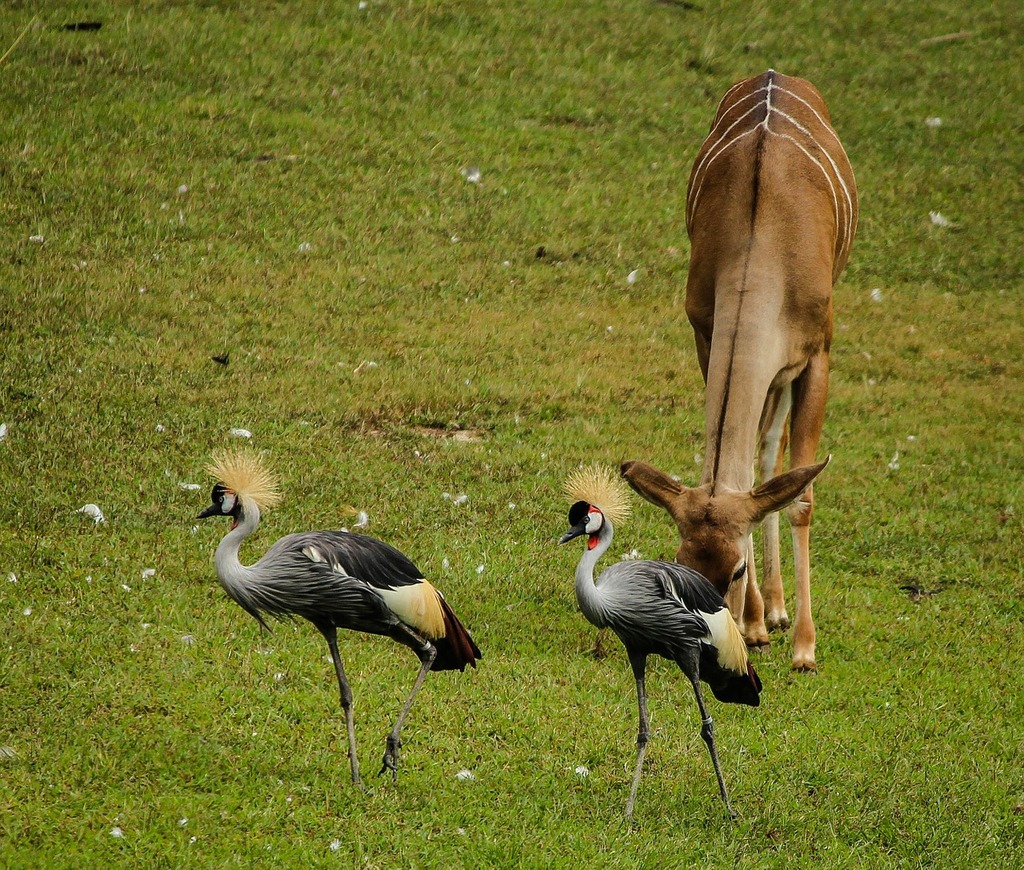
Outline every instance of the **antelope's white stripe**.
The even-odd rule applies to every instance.
[[[845,158],[845,151],[835,131],[818,110],[799,94],[770,81],[767,84],[736,100],[734,104],[728,105],[732,95],[743,82],[730,89],[720,103],[720,107],[726,107],[706,139],[711,144],[703,154],[693,173],[693,181],[687,200],[686,221],[690,226],[701,195],[704,181],[711,166],[731,147],[760,130],[772,136],[790,141],[822,172],[832,196],[837,230],[842,236],[841,257],[846,257],[852,244],[854,228],[854,207],[853,198],[836,159],[814,133],[777,105],[773,98],[773,90],[786,95],[807,109],[826,133],[831,142]],[[807,142],[801,142],[795,135],[772,128],[772,118],[778,123],[788,123],[815,148],[823,154],[832,171],[830,175],[823,163],[813,153]],[[743,103],[751,99],[754,103],[720,132],[728,114],[743,108]],[[741,126],[762,106],[766,109],[764,118],[756,124],[745,129]]]

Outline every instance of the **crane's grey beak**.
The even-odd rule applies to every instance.
[[[559,544],[563,544],[575,538],[586,534],[586,527],[588,518],[584,518],[584,520],[574,526],[563,535],[559,541]]]
[[[220,512],[219,508],[216,504],[212,504],[198,514],[197,518],[206,518],[212,516],[218,515]]]

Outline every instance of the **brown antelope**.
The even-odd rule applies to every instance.
[[[710,132],[697,155],[689,181],[685,224],[692,244],[685,305],[706,387],[706,442],[701,486],[688,488],[644,462],[624,462],[621,473],[640,495],[669,511],[683,538],[676,559],[706,575],[726,598],[749,646],[768,645],[768,629],[789,627],[779,565],[778,511],[785,508],[792,530],[796,581],[793,668],[815,670],[815,632],[811,611],[809,572],[809,529],[813,507],[813,480],[829,461],[813,465],[823,425],[829,374],[829,351],[833,328],[832,287],[847,262],[857,223],[858,205],[854,176],[822,97],[811,83],[770,70],[732,86],[722,100]],[[757,586],[751,531],[764,519],[764,598]],[[754,489],[754,461],[759,446],[761,485]],[[790,471],[781,474],[787,437],[790,443]]]

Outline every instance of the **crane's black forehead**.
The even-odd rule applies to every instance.
[[[579,501],[571,505],[568,516],[570,525],[575,526],[586,518],[589,512],[589,504],[585,501]]]
[[[227,490],[223,483],[218,482],[213,486],[211,497],[213,502],[216,503],[222,500]]]

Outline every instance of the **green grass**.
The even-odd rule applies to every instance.
[[[1016,2],[788,3],[531,2],[351,3],[8,3],[0,14],[0,55],[29,29],[0,66],[0,417],[0,621],[0,858],[4,866],[718,867],[1015,866],[1024,862],[1019,633],[1024,618],[1021,237],[1024,28]],[[862,221],[850,265],[837,290],[832,389],[823,449],[835,458],[817,489],[813,559],[819,674],[791,674],[787,636],[756,661],[766,689],[760,710],[713,705],[725,774],[740,821],[725,820],[686,680],[663,661],[649,675],[654,734],[632,828],[622,822],[635,738],[634,685],[617,640],[600,660],[571,590],[577,550],[554,545],[565,526],[564,475],[582,461],[642,458],[696,481],[703,438],[702,388],[682,303],[688,251],[682,214],[688,168],[727,86],[768,66],[812,79],[824,93],[859,179]],[[351,522],[350,508],[368,511],[371,532],[404,549],[444,591],[485,652],[476,673],[432,675],[408,720],[399,781],[371,778],[364,793],[350,786],[333,674],[313,627],[283,626],[267,637],[216,585],[211,556],[223,527],[193,520],[208,496],[203,464],[243,426],[281,475],[286,495],[243,554],[252,559],[282,533]],[[412,655],[385,640],[345,635],[342,649],[356,696],[361,762],[370,773],[416,669]],[[676,550],[672,523],[650,506],[639,508],[612,550],[666,558]],[[97,32],[64,32],[57,24],[102,20]],[[101,505],[104,525],[75,512],[87,501]],[[928,211],[941,211],[956,228],[933,227]],[[903,586],[935,591],[913,601]]]

